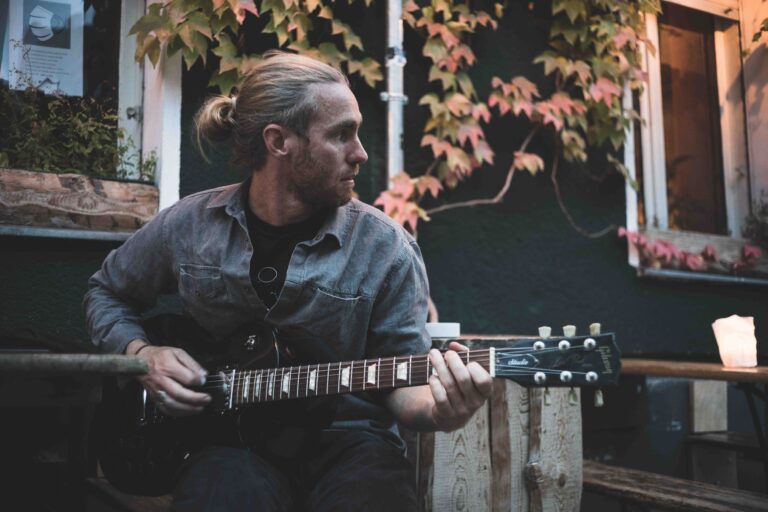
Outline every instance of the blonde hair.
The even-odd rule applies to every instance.
[[[262,131],[270,123],[278,124],[305,136],[316,109],[312,93],[308,90],[313,84],[334,83],[349,85],[347,78],[338,70],[329,65],[306,56],[279,51],[270,50],[245,74],[236,97],[219,96],[210,97],[198,111],[195,117],[195,136],[198,147],[205,158],[202,142],[215,143],[222,142],[232,138],[232,165],[237,166],[248,166],[250,171],[260,169],[265,162],[266,152]]]

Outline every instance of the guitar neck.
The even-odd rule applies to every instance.
[[[427,384],[429,377],[434,371],[428,355],[418,355],[380,358],[351,361],[292,366],[266,369],[224,371],[210,377],[206,386],[221,386],[221,379],[225,380],[225,388],[229,396],[228,408],[233,409],[253,404],[292,399],[328,396],[356,392],[399,388]],[[465,363],[476,362],[491,372],[494,348],[457,353]]]

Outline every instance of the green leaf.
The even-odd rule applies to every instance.
[[[212,53],[220,57],[219,69],[220,73],[226,72],[238,68],[240,64],[240,60],[237,55],[237,50],[230,37],[226,33],[218,34],[218,39],[219,45],[211,51]]]
[[[461,71],[456,74],[456,79],[461,89],[467,97],[476,98],[476,92],[474,86],[470,77],[466,72]]]
[[[371,58],[366,58],[361,61],[349,60],[347,64],[350,73],[358,73],[366,82],[370,87],[374,87],[376,83],[383,80],[383,76],[380,63]]]
[[[168,21],[168,17],[160,14],[160,4],[153,4],[149,7],[150,12],[138,19],[129,31],[129,35],[139,34],[137,33],[148,34],[159,29],[164,28]]]
[[[446,90],[456,87],[456,75],[447,71],[440,70],[436,65],[432,65],[429,72],[428,79],[430,82],[439,80],[442,84],[443,89]]]
[[[232,91],[238,83],[239,79],[237,70],[233,69],[219,74],[214,74],[211,78],[208,85],[210,87],[218,87],[221,94],[228,95],[232,93]]]
[[[186,22],[190,27],[193,30],[203,35],[209,40],[213,39],[209,18],[199,11],[194,11],[187,16]]]
[[[434,37],[428,39],[425,44],[423,50],[423,55],[432,59],[436,63],[446,58],[448,54],[447,50],[440,37]]]
[[[349,59],[347,55],[339,50],[334,44],[325,42],[320,44],[318,47],[318,52],[321,59],[325,62],[337,68],[340,68],[341,63]]]

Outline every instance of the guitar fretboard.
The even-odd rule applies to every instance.
[[[222,374],[220,378],[225,378],[231,391],[228,407],[235,408],[246,405],[289,399],[317,397],[372,390],[389,389],[427,384],[429,377],[434,371],[431,363],[427,355],[414,355],[360,360],[252,370],[231,370]],[[465,364],[475,361],[488,371],[491,350],[485,349],[458,353]]]

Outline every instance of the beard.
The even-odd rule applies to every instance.
[[[311,157],[308,147],[298,152],[292,161],[291,169],[290,190],[296,194],[308,207],[315,211],[328,208],[336,208],[349,202],[353,195],[353,189],[341,181],[338,172],[319,163]]]

